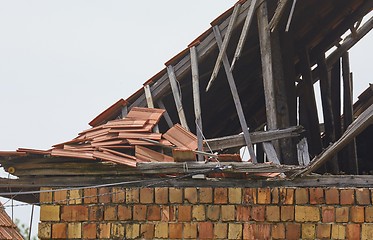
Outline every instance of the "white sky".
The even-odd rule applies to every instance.
[[[48,149],[51,145],[71,139],[79,132],[88,128],[88,122],[120,98],[126,98],[141,87],[144,82],[164,67],[164,63],[188,45],[195,38],[208,28],[210,22],[236,2],[232,0],[227,1],[205,0],[176,1],[172,0],[152,1],[117,1],[113,0],[99,1],[62,1],[18,0],[8,1],[0,0],[0,134],[0,150],[14,150],[20,147],[43,149]],[[371,33],[351,51],[351,69],[354,73],[355,85],[355,96],[366,88],[372,80],[371,73],[373,58],[373,34]],[[29,224],[29,213],[24,209],[16,210],[14,216]]]

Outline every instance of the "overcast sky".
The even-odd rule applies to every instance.
[[[71,139],[79,132],[88,128],[88,122],[120,98],[126,98],[141,87],[144,82],[164,67],[164,63],[187,46],[192,40],[208,28],[210,22],[236,2],[232,0],[175,1],[175,0],[149,1],[44,1],[14,0],[12,1],[0,1],[0,132],[0,150],[14,150],[20,147],[43,149],[48,149],[51,145]],[[354,73],[355,87],[355,96],[367,87],[372,80],[373,37],[371,33],[351,51],[351,69]],[[17,216],[28,223],[30,215],[23,210],[24,218]]]

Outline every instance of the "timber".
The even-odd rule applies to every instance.
[[[273,16],[270,22],[269,23],[269,27],[271,32],[274,32],[275,30],[278,26],[281,19],[285,11],[287,5],[289,1],[290,0],[279,0],[278,3],[277,7]]]
[[[164,114],[163,115],[164,118],[166,122],[170,129],[174,124],[171,119],[164,104],[162,100],[158,100],[158,102],[157,103],[160,108],[165,110]]]

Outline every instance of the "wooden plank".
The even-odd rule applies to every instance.
[[[172,120],[169,115],[165,106],[162,100],[158,100],[157,103],[159,107],[160,108],[165,110],[164,114],[163,116],[168,126],[171,128],[174,124],[172,121]]]
[[[121,113],[121,117],[124,118],[127,116],[128,112],[128,106],[126,105],[122,107]]]
[[[233,30],[241,5],[239,1],[234,7],[225,36],[216,61],[211,77],[208,83],[206,89],[206,93],[211,87],[213,82],[216,78],[220,69],[221,64],[222,62],[223,56],[225,53],[229,43]]]
[[[279,164],[280,166],[280,162],[277,156],[277,154],[272,144],[273,143],[267,142],[263,142],[263,147],[266,154],[267,160],[275,164]]]
[[[203,129],[201,112],[200,99],[200,93],[199,88],[200,90],[199,79],[198,58],[196,49],[195,45],[190,48],[191,62],[192,81],[193,91],[194,110],[195,114],[196,132],[197,137],[198,149],[199,151],[203,151]],[[198,160],[203,162],[204,158],[203,156],[199,154],[198,156]]]
[[[252,0],[250,3],[250,7],[247,13],[247,14],[241,33],[235,52],[232,62],[230,70],[232,72],[236,63],[236,61],[240,58],[242,50],[248,34],[249,30],[254,14],[254,13],[256,6],[257,0]]]
[[[291,21],[294,13],[295,7],[297,0],[293,0],[293,2],[290,12],[286,26],[285,31],[288,32],[290,28]]]
[[[297,145],[298,159],[299,166],[306,166],[310,163],[310,159],[307,140],[306,138],[302,138]]]
[[[189,131],[189,129],[185,115],[181,99],[180,92],[181,90],[179,85],[178,84],[174,70],[173,66],[169,65],[167,68],[168,76],[170,81],[172,92],[173,94],[176,107],[180,121],[181,125],[186,129]]]
[[[308,167],[296,173],[293,177],[299,176],[303,176],[308,174],[312,172],[318,168],[323,164],[328,161],[351,142],[355,137],[363,131],[369,126],[373,123],[373,105],[372,105],[364,111],[347,129],[340,138],[322,153],[318,156],[313,159]]]
[[[250,133],[250,138],[253,144],[271,141],[283,138],[288,138],[297,137],[305,130],[300,126],[291,127],[286,129],[272,130],[265,131],[255,132]],[[243,135],[242,134],[236,135],[219,138],[205,140],[207,146],[207,143],[213,151],[237,147],[243,147],[246,143]]]
[[[269,27],[271,32],[275,32],[274,31],[278,26],[281,19],[283,15],[285,10],[286,10],[286,5],[288,4],[289,0],[279,0],[277,6],[277,7],[273,16],[270,22],[269,23]]]
[[[144,85],[144,90],[147,102],[148,108],[155,108],[154,105],[152,95],[150,90],[150,86],[148,85]],[[154,132],[159,133],[159,129],[157,124],[155,127],[154,125]]]
[[[227,77],[230,88],[238,116],[245,140],[252,162],[257,163],[256,158],[251,141],[249,132],[244,114],[237,90],[232,72],[230,71],[230,67],[228,59],[225,53],[224,52],[223,59],[223,63]],[[222,39],[221,37],[219,28],[216,26],[214,26],[213,29],[215,35],[216,41],[219,47],[220,48],[222,44]]]

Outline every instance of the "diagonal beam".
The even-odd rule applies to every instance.
[[[277,28],[282,16],[283,16],[284,12],[286,9],[287,3],[288,5],[289,0],[279,0],[278,4],[273,17],[272,18],[269,24],[270,31],[273,32]]]

